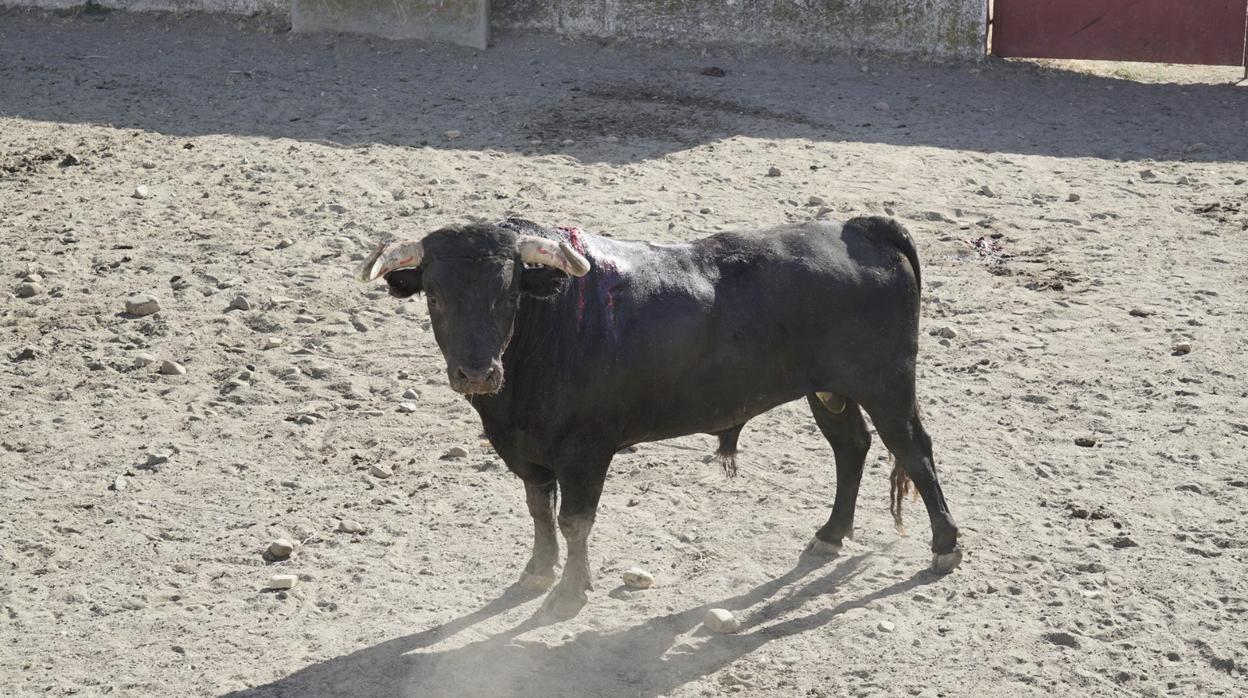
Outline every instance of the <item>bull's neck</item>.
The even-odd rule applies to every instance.
[[[526,428],[529,423],[541,421],[543,408],[552,401],[550,384],[564,373],[558,367],[567,365],[567,352],[574,350],[575,340],[570,343],[561,331],[575,321],[576,305],[575,287],[571,285],[560,297],[549,301],[526,298],[518,310],[511,339],[502,358],[504,373],[503,387],[497,394],[474,396],[470,402],[482,418],[487,433]]]

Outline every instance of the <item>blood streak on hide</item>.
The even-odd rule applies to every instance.
[[[577,251],[591,260],[592,266],[590,273],[575,280],[577,288],[577,321],[578,335],[583,328],[585,311],[591,278],[594,282],[594,289],[604,310],[601,316],[605,325],[604,329],[610,332],[612,336],[618,338],[617,329],[614,322],[614,300],[612,288],[619,278],[617,266],[609,259],[602,255],[592,256],[582,236],[585,231],[573,226],[557,226],[557,230],[566,237],[568,243]]]

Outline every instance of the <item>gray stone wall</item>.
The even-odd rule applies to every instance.
[[[977,58],[983,55],[986,21],[986,0],[493,0],[492,18],[495,28],[547,31],[569,36],[631,39],[681,45],[720,45],[784,47],[816,51],[873,52],[929,57]]]
[[[113,10],[146,11],[190,11],[219,12],[246,15],[260,12],[285,14],[288,10],[290,0],[96,0],[97,4]],[[84,5],[87,0],[0,0],[0,6],[62,9]]]
[[[570,37],[591,37],[682,46],[730,46],[763,47],[834,53],[881,53],[930,58],[978,58],[984,55],[986,0],[490,0],[490,25],[497,30],[525,30],[549,32]],[[249,14],[258,11],[284,14],[290,11],[291,0],[97,0],[108,8],[136,10],[197,10]],[[58,8],[80,5],[86,0],[0,0],[0,5]],[[336,4],[349,5],[352,0],[337,0]],[[374,0],[362,4],[378,5]]]

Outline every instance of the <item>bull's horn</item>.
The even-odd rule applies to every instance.
[[[519,246],[521,258],[523,263],[542,265],[555,268],[575,277],[581,277],[587,274],[591,267],[590,262],[567,243],[563,241],[554,241],[535,236],[524,236],[520,241]]]
[[[395,270],[416,268],[420,266],[423,258],[423,247],[421,241],[406,241],[387,245],[383,243],[357,268],[357,278],[364,282],[370,282]]]

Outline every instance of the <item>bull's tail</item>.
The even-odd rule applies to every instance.
[[[882,216],[861,216],[851,219],[845,223],[845,227],[854,229],[866,237],[891,244],[903,253],[912,268],[917,288],[921,290],[921,281],[920,266],[917,251],[913,241],[907,230],[895,219]]]

